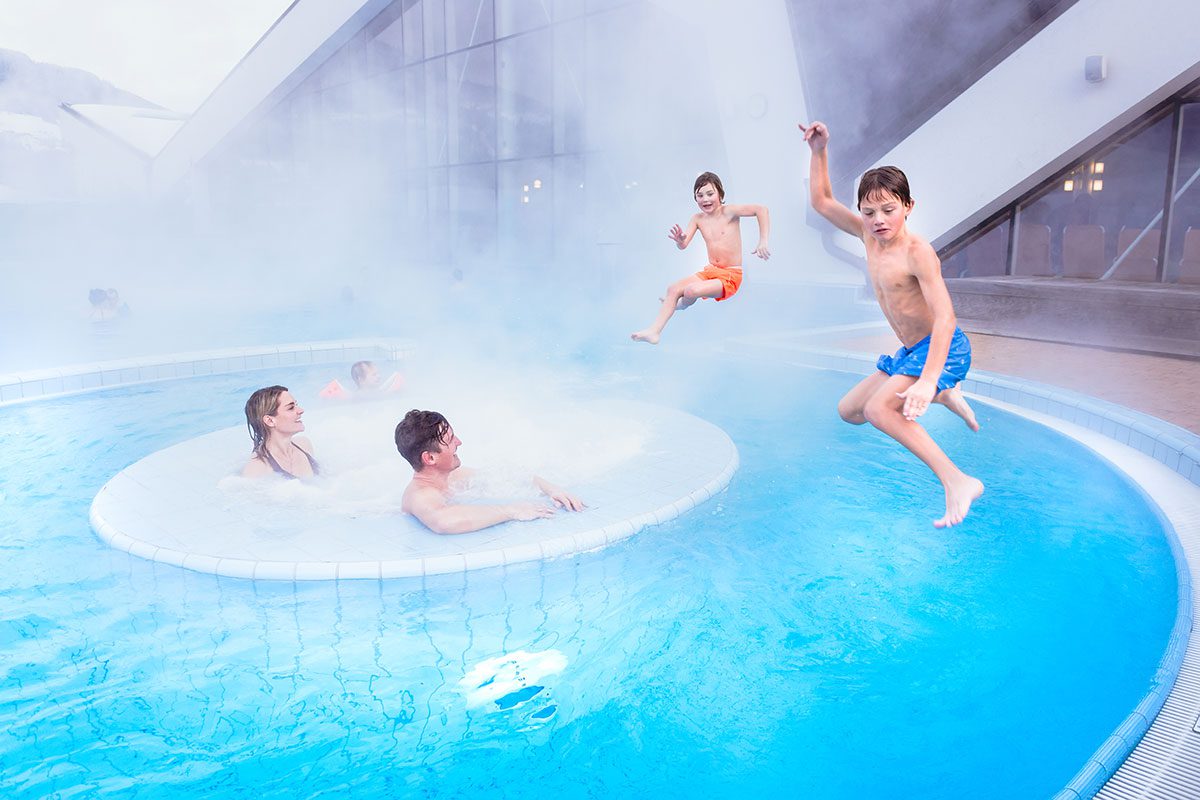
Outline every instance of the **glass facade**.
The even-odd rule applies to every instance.
[[[643,223],[649,208],[688,210],[691,178],[703,169],[723,170],[725,157],[720,125],[713,125],[707,67],[692,59],[696,34],[687,21],[646,0],[396,0],[265,113],[249,119],[199,166],[208,182],[213,213],[250,225],[261,229],[272,215],[298,227],[297,239],[314,238],[333,216],[369,251],[398,253],[401,260],[428,265],[479,265],[488,270],[497,260],[535,272],[554,261],[628,252],[641,238],[656,245],[670,218],[653,227]],[[252,199],[257,211],[247,215],[239,202],[224,203],[229,198]],[[682,170],[687,186],[677,185]]]
[[[941,250],[944,276],[972,278],[1002,276],[1064,278],[1149,282],[1200,283],[1200,103],[1190,96],[1180,96],[1134,124],[1002,212],[999,217]]]

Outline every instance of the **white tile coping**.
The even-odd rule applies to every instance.
[[[188,377],[294,365],[347,363],[360,360],[402,361],[413,353],[415,346],[411,340],[384,338],[362,338],[248,347],[238,347],[121,359],[10,373],[0,373],[0,405],[59,395],[106,389],[117,386]]]
[[[411,517],[397,513],[356,516],[280,506],[264,511],[221,489],[218,482],[231,474],[231,456],[245,458],[246,430],[238,426],[211,433],[153,453],[116,474],[94,498],[89,516],[94,531],[111,546],[143,558],[226,576],[281,580],[379,579],[450,573],[576,554],[597,549],[629,537],[648,525],[660,524],[690,510],[725,489],[739,465],[734,442],[717,426],[681,411],[643,403],[623,403],[613,413],[626,415],[649,432],[641,452],[654,457],[630,458],[588,483],[568,487],[590,506],[582,512],[560,512],[550,519],[508,523],[469,534],[442,536],[432,533]]]

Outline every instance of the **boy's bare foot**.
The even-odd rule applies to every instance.
[[[980,480],[961,473],[961,476],[945,486],[946,508],[946,514],[933,523],[935,527],[940,528],[950,527],[959,523],[965,518],[973,501],[982,495],[984,491],[984,486]]]
[[[643,341],[652,344],[657,344],[660,339],[660,334],[654,333],[648,329],[632,333],[630,338],[635,341]]]
[[[955,386],[942,391],[935,396],[934,401],[942,404],[964,421],[971,430],[977,432],[980,428],[973,411],[967,402],[959,387]]]

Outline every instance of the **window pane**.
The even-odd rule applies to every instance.
[[[424,167],[427,163],[425,151],[426,144],[425,131],[426,114],[424,97],[425,93],[424,66],[419,64],[403,70],[403,76],[405,103],[404,109],[405,127],[404,143],[406,156],[405,163],[410,168]]]
[[[586,220],[585,169],[583,156],[566,156],[554,158],[554,257],[559,264],[565,265],[569,260],[590,254],[594,247],[593,241],[589,240]]]
[[[494,39],[493,14],[492,0],[458,0],[447,7],[446,32],[447,51],[459,50]]]
[[[400,3],[395,3],[368,24],[366,31],[367,41],[366,45],[368,70],[373,73],[394,69],[404,64],[403,57],[404,45]]]
[[[550,261],[552,254],[554,208],[552,184],[551,162],[549,158],[504,162],[498,165],[499,185],[498,202],[500,257],[502,261],[521,264],[526,268],[540,269]]]
[[[368,158],[380,158],[392,169],[402,169],[404,165],[405,109],[403,72],[398,70],[377,75],[370,83],[370,101],[359,100],[361,113],[364,119]]]
[[[450,222],[449,241],[455,263],[467,264],[494,261],[496,254],[496,173],[495,164],[485,164],[454,167],[450,168],[449,203],[449,216]]]
[[[447,137],[447,107],[446,66],[442,57],[427,62],[424,66],[426,95],[425,100],[426,153],[429,165],[443,165],[447,163],[448,154]]]
[[[585,47],[585,24],[580,20],[557,25],[553,31],[554,45],[554,67],[553,71],[554,91],[554,149],[556,153],[580,153],[584,148],[585,122],[584,84]]]
[[[553,0],[553,13],[555,21],[581,16],[585,10],[585,4],[584,0]]]
[[[1000,223],[942,260],[942,275],[947,278],[996,277],[1005,274],[1010,223],[1005,216]]]
[[[424,12],[423,17],[425,57],[430,58],[445,53],[445,0],[424,0]]]
[[[448,118],[449,155],[451,163],[462,163],[494,160],[496,156],[495,136],[496,132],[495,84],[493,45],[452,54],[446,57],[448,98]]]
[[[1191,284],[1200,284],[1200,104],[1183,105],[1181,136],[1178,166],[1176,174],[1175,199],[1173,208],[1165,280]]]
[[[417,1],[403,11],[403,29],[405,63],[411,64],[423,59],[423,26],[422,22],[423,10],[421,0]]]
[[[548,0],[495,0],[496,8],[496,37],[501,38],[550,24]]]
[[[420,247],[423,257],[437,263],[447,263],[451,254],[448,245],[450,238],[449,183],[449,172],[444,167],[428,171],[427,211],[428,215],[423,226],[416,235],[422,240]]]
[[[552,99],[553,90],[551,33],[548,29],[497,42],[498,82],[498,149],[500,158],[514,158],[547,155],[552,152],[554,137]]]
[[[1048,226],[1050,233],[1050,261],[1055,274],[1070,277],[1099,278],[1110,268],[1120,253],[1127,249],[1142,230],[1150,225],[1151,231],[1124,260],[1112,278],[1120,280],[1154,280],[1158,237],[1155,216],[1161,212],[1165,189],[1171,122],[1168,115],[1074,167],[1067,175],[1044,187],[1041,195],[1021,208],[1020,217],[1023,224]]]

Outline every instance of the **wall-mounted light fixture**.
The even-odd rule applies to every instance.
[[[1070,179],[1064,180],[1063,191],[1070,192],[1074,191],[1074,180]]]
[[[1107,60],[1105,56],[1101,55],[1093,55],[1085,57],[1085,79],[1089,82],[1096,83],[1104,81],[1107,76]]]

